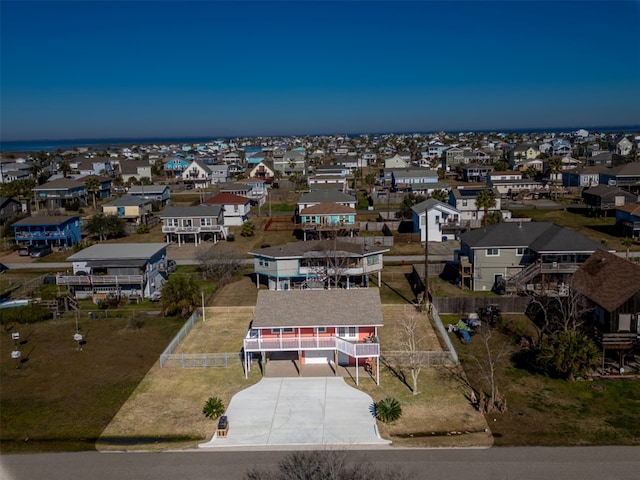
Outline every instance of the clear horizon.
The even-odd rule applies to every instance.
[[[95,2],[21,1],[3,0],[0,4],[0,141],[5,142],[123,138],[303,136],[331,132],[395,132],[552,130],[640,125],[640,41],[636,31],[640,20],[640,1],[496,2],[486,1],[221,2],[207,1]]]

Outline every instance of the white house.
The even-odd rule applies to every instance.
[[[211,168],[200,160],[193,160],[187,168],[181,173],[181,177],[184,181],[193,183],[195,188],[206,188],[211,185],[213,176]]]
[[[421,243],[425,241],[427,231],[428,233],[428,242],[441,242],[454,237],[460,226],[461,213],[455,208],[448,204],[443,203],[431,198],[430,198],[412,207],[412,216],[414,232],[420,232]],[[425,211],[428,219],[427,224],[428,228],[425,230]]]
[[[241,226],[248,218],[248,214],[250,210],[251,199],[230,193],[223,192],[210,198],[203,202],[203,205],[219,205],[223,208],[224,226]]]

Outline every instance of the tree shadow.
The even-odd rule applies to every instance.
[[[408,303],[413,304],[414,304],[414,300],[409,299],[400,292],[394,288],[384,281],[381,283],[390,290]]]
[[[392,374],[394,376],[402,383],[413,393],[413,389],[407,380],[405,373],[401,369],[395,368],[382,357],[380,357],[380,361],[384,367],[386,367]]]

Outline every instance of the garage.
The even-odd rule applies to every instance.
[[[327,364],[333,362],[334,352],[331,350],[321,350],[315,351],[305,351],[304,354],[305,361],[303,362],[307,365],[316,364]]]

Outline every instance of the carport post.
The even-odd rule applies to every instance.
[[[380,356],[376,357],[376,383],[378,387],[379,385],[379,370],[380,372],[379,366],[379,362]]]
[[[358,357],[355,358],[356,362],[356,384],[358,387],[359,383],[359,368]]]
[[[245,373],[245,379],[248,379],[248,371],[247,354],[245,349],[244,353]]]

